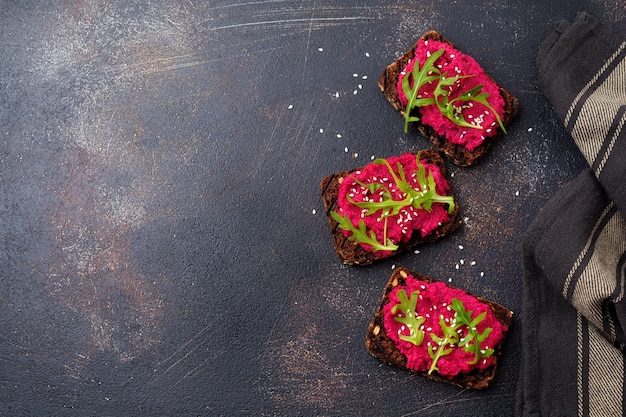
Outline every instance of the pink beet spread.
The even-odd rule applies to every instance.
[[[426,283],[409,275],[406,280],[406,285],[394,288],[389,295],[390,302],[384,306],[384,327],[388,336],[394,341],[400,352],[407,357],[407,368],[420,372],[425,372],[429,370],[432,360],[428,352],[428,344],[436,346],[430,336],[431,332],[443,338],[443,333],[439,321],[441,314],[448,324],[456,312],[449,308],[452,298],[462,300],[466,311],[472,311],[472,319],[486,311],[488,315],[477,325],[477,332],[482,333],[488,326],[493,329],[487,338],[480,345],[481,349],[493,348],[502,340],[507,330],[496,318],[489,306],[462,290],[449,287],[443,283],[439,282]],[[409,335],[409,329],[393,317],[402,314],[398,309],[395,315],[391,312],[393,306],[399,303],[397,295],[400,290],[405,290],[408,298],[413,291],[420,291],[416,308],[416,314],[426,319],[421,328],[425,334],[423,341],[419,346],[407,341],[400,339],[399,334]],[[483,369],[493,364],[494,356],[479,359],[476,364],[470,365],[474,358],[474,354],[457,347],[452,353],[440,357],[437,362],[438,373],[443,376],[450,377],[462,373],[466,373],[473,369]],[[463,326],[462,336],[467,335],[467,327]]]
[[[361,218],[365,223],[368,230],[373,230],[379,242],[383,244],[384,228],[384,222],[380,217],[380,210],[372,215],[364,216],[366,209],[358,208],[347,199],[348,194],[355,202],[368,201],[381,201],[382,190],[371,194],[364,186],[358,184],[355,179],[367,184],[377,182],[388,187],[392,194],[394,200],[402,200],[407,196],[397,189],[386,165],[371,163],[365,167],[344,178],[338,191],[338,213],[343,216],[348,216],[354,226],[358,228]],[[420,233],[422,237],[435,233],[438,227],[449,219],[447,204],[439,203],[434,203],[430,212],[423,209],[417,209],[411,206],[401,209],[397,215],[387,217],[387,236],[396,244],[409,241],[414,233]],[[414,173],[417,169],[415,154],[406,153],[401,156],[390,157],[387,160],[398,176],[397,167],[398,161],[402,166],[407,180],[414,189],[421,189]],[[435,181],[437,193],[441,195],[447,194],[450,188],[446,179],[436,165],[428,164],[421,160],[427,172],[431,173]],[[359,243],[364,249],[374,253],[381,258],[392,255],[392,251],[373,251],[371,245]],[[351,232],[343,230],[344,236],[350,237]]]
[[[487,100],[494,110],[502,117],[505,104],[498,87],[489,77],[475,60],[452,47],[448,43],[431,40],[423,40],[418,42],[415,52],[415,56],[400,74],[397,86],[399,100],[406,106],[408,100],[402,89],[402,84],[405,74],[410,74],[417,60],[423,65],[432,52],[442,49],[446,50],[435,64],[441,72],[449,77],[460,75],[472,75],[471,77],[459,79],[457,83],[452,88],[450,99],[456,98],[465,92],[479,85],[484,85],[480,93],[489,93]],[[433,104],[414,109],[411,114],[421,111],[421,122],[432,127],[441,136],[445,136],[448,141],[465,146],[471,151],[481,144],[485,138],[495,135],[499,127],[495,115],[484,105],[474,102],[459,103],[462,107],[461,112],[467,122],[482,126],[482,129],[461,127],[442,115],[437,106]],[[436,83],[424,85],[417,94],[423,98],[432,97]]]

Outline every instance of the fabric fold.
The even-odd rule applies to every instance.
[[[615,38],[591,15],[580,12],[572,22],[561,21],[542,44],[538,56],[539,80],[544,93],[589,164],[589,168],[561,189],[539,213],[527,232],[523,246],[525,273],[524,279],[523,358],[518,395],[517,416],[620,416],[625,412],[625,364],[624,355],[626,320],[625,281],[626,247],[626,134],[623,128],[626,121],[626,44]]]

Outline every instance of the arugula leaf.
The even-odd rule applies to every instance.
[[[399,290],[397,296],[400,302],[391,308],[391,313],[395,315],[399,309],[403,316],[394,316],[394,320],[407,326],[410,331],[409,335],[400,334],[399,337],[403,340],[407,341],[417,346],[422,344],[425,334],[420,328],[425,321],[425,318],[417,316],[416,311],[416,305],[420,291],[418,290],[412,292],[410,298],[407,299],[407,295],[405,290]]]
[[[436,351],[431,345],[427,348],[432,361],[431,366],[428,372],[429,374],[438,369],[436,365],[438,360],[442,357],[451,353],[455,345],[462,347],[465,351],[474,353],[474,359],[467,363],[471,365],[475,364],[482,358],[487,358],[494,353],[494,349],[481,349],[480,345],[489,335],[493,329],[487,327],[482,333],[478,333],[477,328],[478,324],[485,319],[487,312],[484,312],[472,320],[472,311],[467,311],[462,301],[453,297],[450,308],[456,312],[455,317],[451,322],[449,326],[441,316],[440,320],[440,325],[443,331],[444,337],[442,338],[431,332],[430,338],[438,345]],[[467,334],[463,338],[459,339],[459,331],[464,325],[467,329]]]
[[[361,219],[360,220],[358,229],[355,227],[347,216],[343,216],[335,211],[331,212],[331,216],[338,222],[341,229],[350,231],[353,234],[347,239],[367,244],[372,246],[373,250],[378,251],[395,251],[400,247],[385,236],[383,245],[378,240],[374,231],[370,230],[368,235],[365,222]]]
[[[477,326],[486,316],[487,312],[484,312],[472,320],[472,311],[466,311],[462,301],[453,298],[451,308],[457,312],[456,321],[462,325],[466,325],[468,329],[468,333],[464,338],[459,341],[459,346],[464,348],[465,352],[473,352],[475,356],[473,361],[469,362],[469,364],[476,364],[479,359],[489,357],[493,353],[493,349],[481,350],[480,345],[489,335],[493,329],[489,328],[485,329],[482,334],[477,332]]]
[[[438,369],[436,365],[440,357],[450,354],[454,351],[454,347],[458,342],[458,332],[457,334],[458,326],[453,322],[449,327],[444,320],[441,316],[439,323],[443,331],[444,336],[442,339],[434,333],[431,333],[430,337],[437,345],[436,353],[435,349],[432,345],[428,345],[428,353],[432,360],[431,366],[428,371],[429,374]],[[449,345],[449,349],[445,347]]]
[[[406,96],[408,101],[405,112],[405,120],[404,131],[408,134],[408,123],[421,120],[415,116],[411,117],[410,113],[414,108],[424,106],[435,103],[435,98],[425,98],[417,97],[417,93],[420,88],[427,83],[437,81],[441,75],[439,69],[435,67],[434,63],[445,51],[442,49],[431,54],[420,70],[420,61],[416,59],[411,75],[413,79],[413,87],[410,86],[409,74],[405,75],[402,82],[402,89]]]
[[[356,202],[349,198],[350,202],[361,208],[369,209],[365,215],[370,215],[381,209],[383,216],[390,216],[397,215],[402,208],[412,206],[417,209],[424,209],[428,211],[432,211],[432,204],[436,202],[444,203],[448,205],[448,213],[452,213],[455,207],[454,196],[439,195],[436,190],[436,183],[433,175],[426,171],[425,167],[420,160],[419,152],[416,158],[416,164],[417,168],[416,173],[420,189],[414,189],[406,179],[402,165],[398,162],[398,167],[399,177],[392,168],[388,161],[382,158],[376,159],[373,163],[386,165],[390,174],[394,180],[398,189],[403,192],[406,196],[403,200],[392,200],[391,194],[383,195],[383,200],[379,202],[366,201],[360,202]]]
[[[484,86],[482,84],[464,92],[450,101],[450,91],[445,87],[451,87],[461,79],[475,76],[470,75],[447,77],[447,73],[442,73],[435,65],[436,60],[445,52],[442,48],[431,54],[420,69],[420,61],[416,59],[412,72],[405,75],[402,81],[402,90],[407,98],[405,113],[404,133],[408,133],[408,126],[410,122],[416,122],[420,120],[418,116],[411,116],[411,112],[418,107],[436,104],[440,112],[447,118],[459,126],[477,129],[483,129],[483,127],[466,121],[455,102],[476,102],[482,104],[495,116],[498,123],[503,132],[507,133],[503,123],[499,115],[488,102],[489,93],[480,93]],[[424,98],[418,97],[418,91],[424,84],[433,82],[437,83],[433,92],[434,98]],[[409,78],[414,79],[412,87]]]

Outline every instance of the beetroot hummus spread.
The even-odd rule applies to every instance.
[[[417,208],[410,204],[400,209],[397,214],[383,216],[383,210],[369,211],[368,208],[360,207],[358,203],[379,202],[390,198],[396,201],[401,201],[407,199],[407,194],[399,189],[396,178],[405,179],[414,190],[420,190],[424,187],[418,182],[416,155],[407,153],[386,159],[389,165],[381,163],[371,163],[362,169],[354,172],[343,179],[339,189],[337,201],[339,215],[349,219],[356,229],[363,220],[369,235],[373,231],[378,242],[385,244],[385,237],[395,244],[409,241],[414,233],[419,233],[422,237],[435,233],[439,226],[449,220],[448,204],[437,202],[433,203],[429,210],[422,208]],[[440,195],[446,195],[449,191],[449,184],[438,167],[421,160],[420,164],[425,171],[427,176],[432,176],[436,185],[436,192]],[[372,246],[366,243],[358,242],[364,249],[374,253],[381,258],[389,256],[394,252],[387,250],[374,250]],[[343,229],[343,235],[349,238],[353,232]],[[390,171],[389,167],[393,168],[395,178]],[[402,174],[397,167],[400,163]],[[383,185],[373,187],[373,183]]]
[[[452,288],[440,282],[426,283],[409,275],[406,279],[406,285],[394,288],[389,295],[390,302],[384,306],[384,327],[388,336],[393,340],[399,351],[407,357],[407,368],[420,372],[432,370],[433,356],[442,348],[446,352],[437,358],[436,369],[440,375],[450,377],[476,369],[484,369],[493,364],[494,358],[490,350],[501,342],[507,329],[498,321],[488,305],[460,289]],[[485,316],[474,328],[476,334],[489,334],[479,345],[479,354],[459,346],[448,344],[441,346],[435,341],[444,338],[444,332],[439,320],[443,320],[446,326],[453,325],[458,318],[452,304],[453,299],[461,301],[466,313],[471,312],[472,321],[485,312]],[[416,291],[417,304],[414,311],[404,311],[394,306],[400,303],[399,294],[402,290],[408,298]],[[402,322],[406,315],[419,318],[419,329],[412,329],[410,325]],[[468,326],[462,325],[455,330],[458,334],[458,340],[462,341],[469,331]],[[406,339],[417,331],[422,332],[423,338],[419,344]],[[475,348],[473,339],[469,346]]]
[[[497,85],[484,71],[473,58],[455,49],[447,43],[433,40],[420,40],[416,48],[414,57],[400,74],[397,86],[399,100],[406,106],[408,101],[402,87],[402,82],[406,74],[410,75],[417,60],[423,65],[433,52],[444,49],[443,55],[436,60],[435,65],[440,71],[442,76],[448,77],[461,76],[450,88],[449,98],[453,99],[477,86],[483,85],[481,92],[489,94],[487,101],[496,113],[501,116],[504,111],[505,104]],[[481,144],[485,138],[496,134],[498,126],[495,114],[482,104],[474,101],[459,101],[459,106],[454,110],[460,113],[467,122],[475,124],[478,128],[464,127],[460,126],[443,115],[435,104],[430,104],[419,108],[422,123],[432,127],[439,136],[445,136],[449,141],[466,147],[471,151]],[[423,85],[418,92],[418,98],[432,98],[436,85],[436,81]]]

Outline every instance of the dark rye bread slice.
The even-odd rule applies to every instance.
[[[361,167],[333,174],[323,179],[320,183],[320,189],[325,208],[325,212],[328,219],[334,246],[339,256],[346,265],[368,265],[380,259],[370,252],[362,248],[357,242],[351,241],[345,237],[336,220],[329,214],[337,208],[337,198],[340,185],[344,178]],[[419,232],[413,233],[412,238],[408,243],[398,245],[401,247],[393,255],[397,254],[421,244],[434,241],[449,234],[461,225],[459,218],[459,205],[455,201],[455,208],[448,221],[440,226],[435,233],[423,237]],[[447,179],[445,164],[438,151],[430,149],[421,151],[421,159],[425,159],[430,164],[437,165]]]
[[[383,307],[389,303],[389,294],[398,285],[402,286],[406,284],[406,276],[411,275],[416,279],[427,282],[433,282],[431,278],[402,267],[398,267],[393,272],[387,284],[375,315],[367,330],[366,337],[366,346],[369,352],[384,363],[406,369],[407,359],[396,347],[394,341],[388,337],[384,327],[384,316]],[[416,372],[434,380],[447,382],[460,387],[478,389],[487,387],[495,375],[498,361],[502,351],[502,340],[494,349],[494,363],[489,367],[482,370],[475,370],[449,378],[443,376],[434,371],[430,376],[427,372]],[[500,323],[510,329],[512,322],[512,312],[505,307],[490,300],[468,293],[489,306]]]
[[[418,122],[413,122],[412,125],[438,149],[444,153],[458,166],[469,166],[475,163],[486,154],[497,138],[503,134],[498,126],[498,134],[486,138],[483,143],[471,151],[464,146],[453,143],[438,135],[433,128]],[[406,106],[399,101],[397,90],[397,84],[400,74],[414,56],[414,52],[419,39],[415,45],[386,68],[379,79],[378,84],[383,94],[392,105],[404,118]],[[504,113],[502,117],[503,126],[508,127],[519,111],[519,100],[505,89],[499,85],[500,93],[505,103]],[[429,31],[420,38],[420,40],[434,40],[448,43],[454,47],[452,43],[436,31]]]

